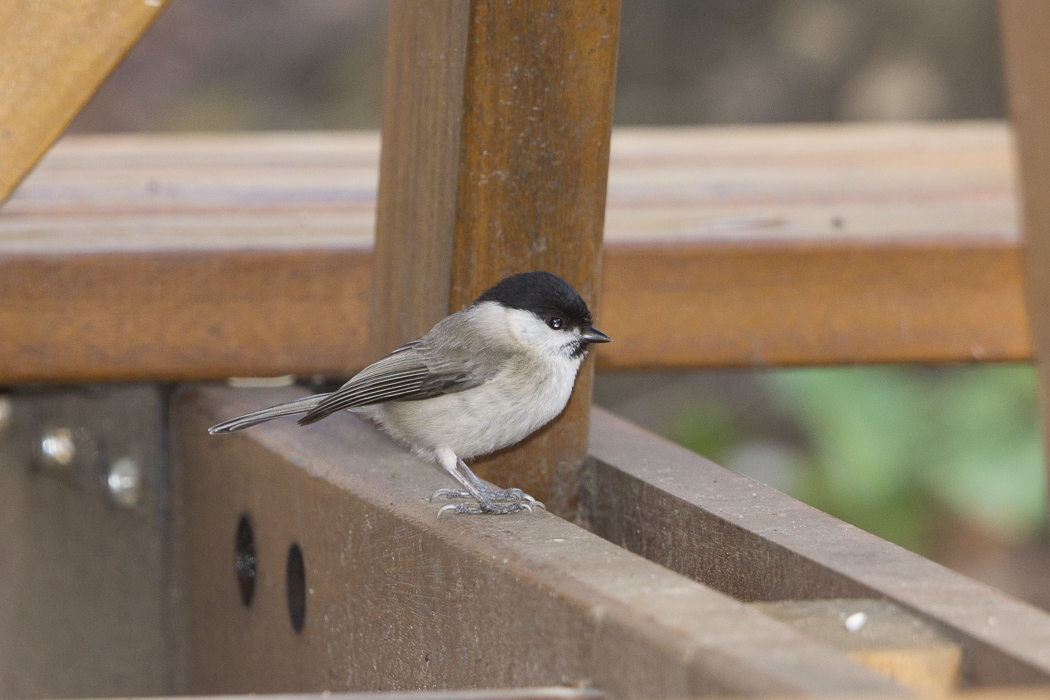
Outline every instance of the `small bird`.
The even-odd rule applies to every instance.
[[[517,443],[561,414],[569,399],[579,368],[591,344],[610,342],[610,338],[592,326],[592,318],[586,303],[568,283],[550,272],[536,271],[509,276],[478,297],[470,306],[441,320],[426,335],[405,345],[361,371],[333,393],[319,394],[257,411],[209,428],[211,434],[232,432],[287,415],[305,414],[297,423],[306,426],[345,409],[368,418],[423,459],[435,462],[460,484],[464,490],[442,489],[432,495],[475,502],[446,505],[438,511],[465,514],[510,514],[544,505],[519,489],[493,490],[475,476],[464,461]]]

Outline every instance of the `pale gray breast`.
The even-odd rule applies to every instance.
[[[378,407],[376,420],[396,438],[429,452],[440,446],[446,446],[464,459],[489,453],[518,442],[557,416],[564,408],[568,400],[579,362],[552,362],[519,356],[507,364],[492,380],[466,391],[438,396],[424,401],[392,402]]]

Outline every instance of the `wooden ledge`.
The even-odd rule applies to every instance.
[[[599,369],[730,367],[852,363],[1002,361],[1029,360],[1032,352],[1023,304],[1011,140],[1004,123],[969,123],[620,130],[613,135],[599,326],[616,340],[599,351]],[[347,374],[364,364],[379,135],[326,133],[201,136],[73,136],[60,141],[0,211],[0,382],[217,379],[233,375]]]
[[[618,545],[713,588],[745,601],[840,599],[886,599],[922,619],[963,648],[963,687],[1027,684],[1047,685],[1050,680],[1050,614],[952,571],[806,505],[770,487],[726,469],[600,409],[591,410],[589,461],[585,463],[580,483],[579,518],[586,528]]]
[[[322,687],[335,690],[494,688],[565,684],[597,688],[621,698],[662,698],[722,695],[905,695],[898,687],[832,649],[732,598],[641,558],[545,511],[504,517],[438,517],[439,503],[428,503],[428,495],[450,481],[436,467],[420,462],[364,421],[345,413],[304,430],[288,420],[227,436],[210,436],[205,429],[219,420],[302,394],[299,390],[253,391],[213,388],[190,391],[176,404],[173,423],[175,544],[185,644],[185,691],[217,693],[248,686],[261,692]],[[250,519],[257,569],[250,606],[243,605],[233,564],[235,536],[243,513]],[[290,623],[285,563],[292,544],[299,545],[305,564],[305,621],[297,634]]]
[[[301,394],[298,390],[207,389],[188,391],[176,405],[173,424],[175,540],[183,605],[188,692],[242,687],[246,677],[260,690],[324,685],[334,690],[393,688],[510,687],[539,684],[582,683],[621,697],[749,696],[779,694],[856,696],[892,693],[894,687],[845,660],[845,648],[813,639],[745,602],[842,598],[889,600],[961,650],[963,687],[1045,683],[1050,679],[1050,616],[710,462],[599,410],[592,411],[590,457],[579,473],[579,527],[546,512],[506,517],[441,517],[427,496],[448,481],[436,468],[418,461],[365,422],[346,414],[305,429],[285,420],[230,436],[208,436],[206,428],[222,419]],[[235,532],[244,512],[252,523],[258,568],[250,608],[242,604],[233,565]],[[307,590],[305,624],[298,635],[289,622],[285,562],[293,542],[304,552]]]

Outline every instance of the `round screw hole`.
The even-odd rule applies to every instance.
[[[235,543],[235,572],[240,592],[241,600],[246,607],[250,607],[254,596],[257,567],[253,529],[249,515],[245,513],[240,516],[236,532]]]
[[[301,633],[305,622],[306,604],[305,566],[302,550],[299,544],[293,543],[289,550],[286,568],[286,588],[289,612],[291,623],[296,634]]]

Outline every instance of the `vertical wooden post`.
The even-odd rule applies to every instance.
[[[394,1],[391,6],[369,348],[374,358],[419,335],[446,314],[461,309],[502,276],[542,268],[560,275],[576,288],[594,310],[599,283],[619,19],[619,0],[595,0],[492,3],[481,0]],[[584,366],[570,405],[559,419],[516,448],[478,462],[478,473],[501,485],[521,487],[560,512],[572,507],[572,473],[585,455],[593,360]]]
[[[999,18],[1007,82],[1008,105],[1019,157],[1019,182],[1022,201],[1027,308],[1034,349],[1041,382],[1041,399],[1045,446],[1050,435],[1050,43],[1046,40],[1050,27],[1050,3],[1045,0],[999,0]]]

